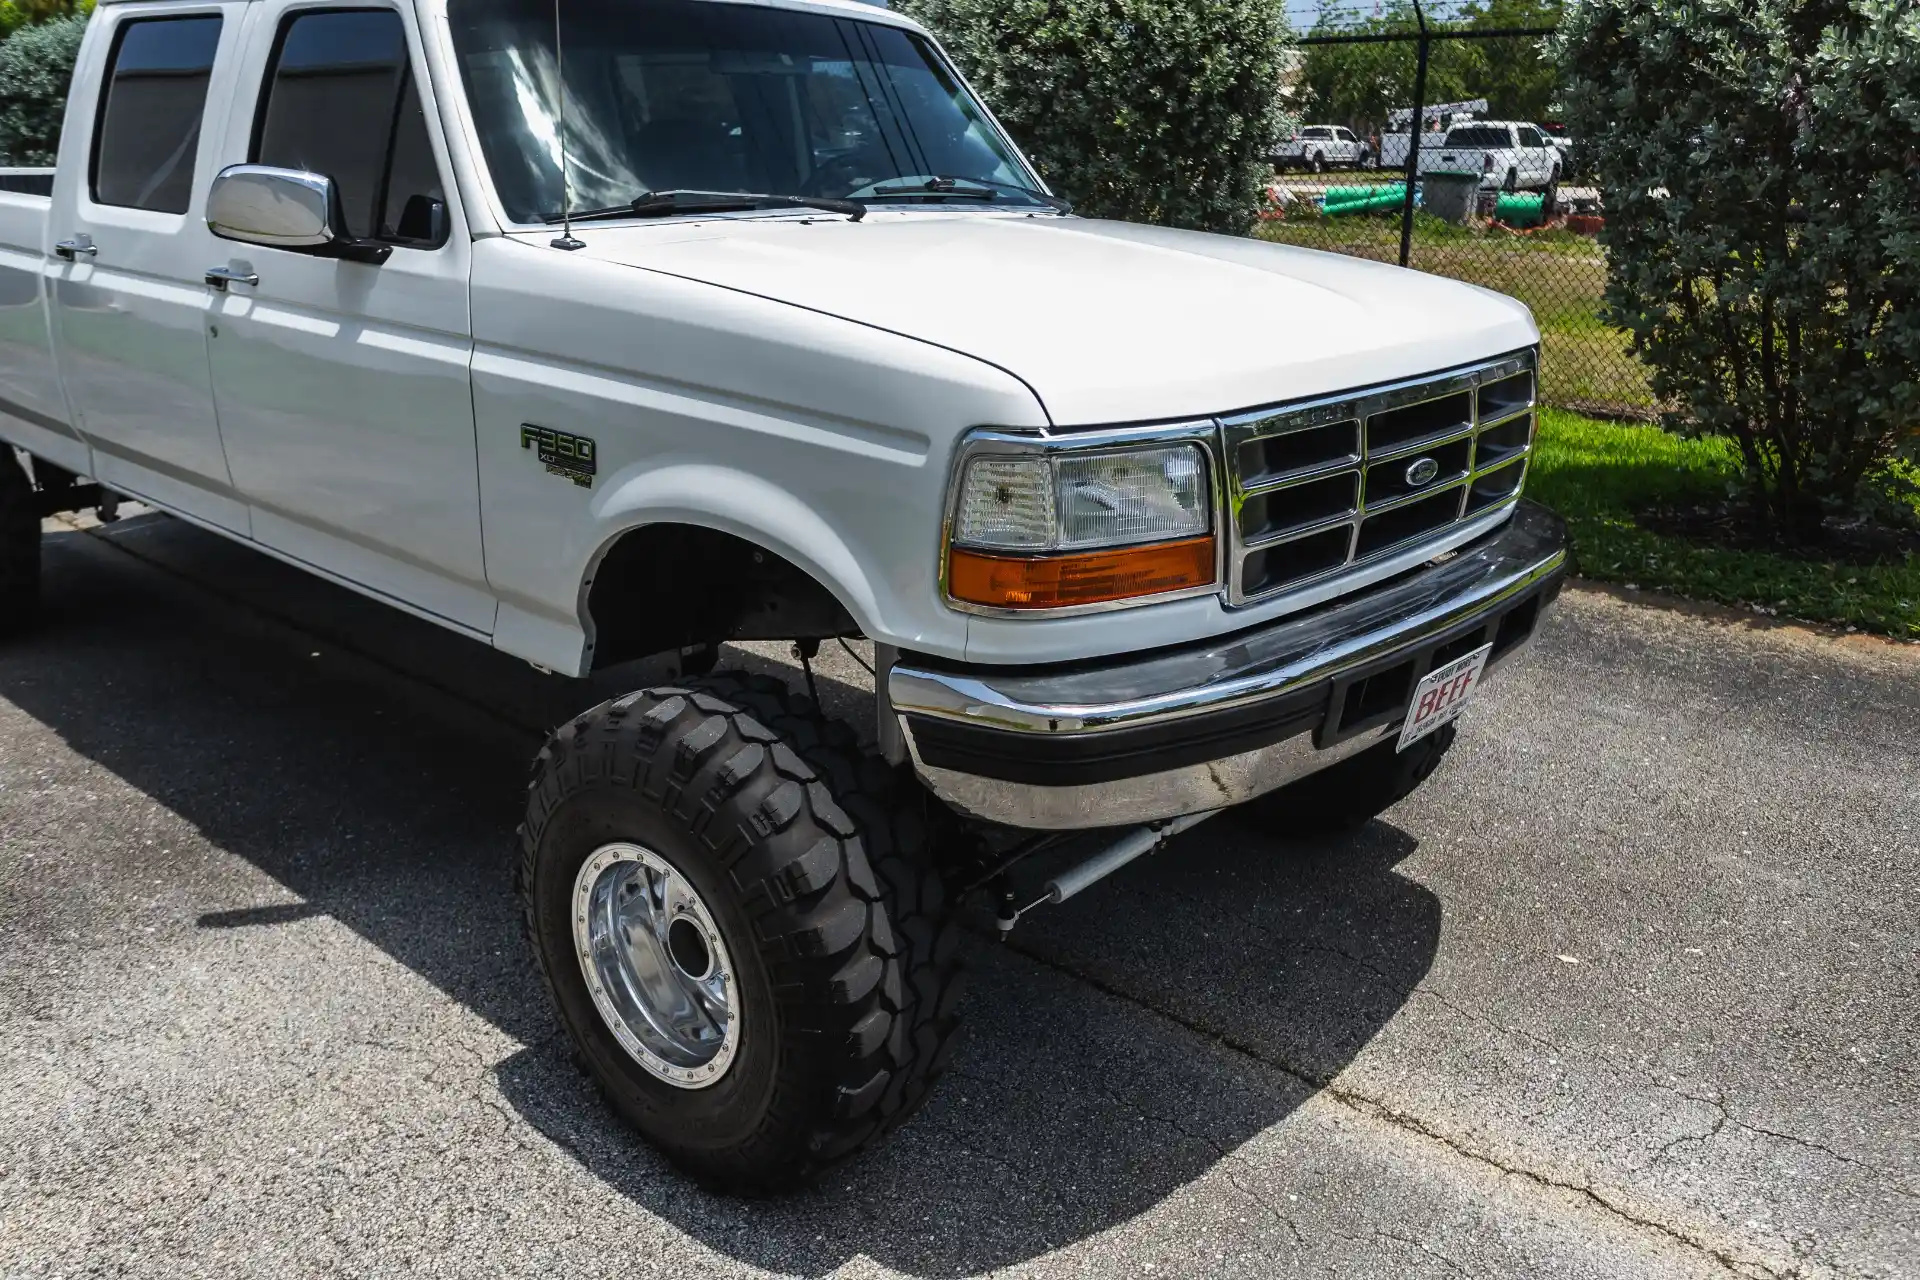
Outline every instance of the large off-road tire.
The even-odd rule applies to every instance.
[[[1431,776],[1455,740],[1456,728],[1449,723],[1402,752],[1396,752],[1397,736],[1231,811],[1246,823],[1273,835],[1319,837],[1350,833],[1362,827],[1414,791]]]
[[[12,447],[0,442],[0,638],[24,633],[38,619],[41,567],[41,532],[34,487]]]
[[[944,1068],[957,1029],[958,937],[918,804],[899,794],[891,768],[859,750],[854,734],[773,679],[717,674],[678,686],[640,691],[591,710],[556,732],[536,761],[520,843],[519,879],[534,953],[580,1059],[617,1111],[696,1179],[716,1190],[759,1195],[799,1185],[882,1138],[917,1109]],[[738,1042],[715,1079],[674,1084],[625,1047],[597,1006],[575,921],[589,866],[637,845],[671,867],[696,894],[719,938],[715,954],[728,963]]]

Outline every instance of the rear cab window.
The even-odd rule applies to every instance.
[[[96,204],[180,214],[188,211],[209,84],[223,21],[217,13],[129,19],[118,26],[108,60],[89,165],[89,193]]]
[[[315,173],[331,178],[340,198],[344,234],[414,248],[436,248],[447,239],[445,194],[412,68],[404,23],[397,11],[385,8],[295,10],[283,17],[261,92],[249,158],[254,163]]]
[[[1480,126],[1469,126],[1453,129],[1448,133],[1445,145],[1449,147],[1484,148],[1509,148],[1513,145],[1511,135],[1505,127]]]

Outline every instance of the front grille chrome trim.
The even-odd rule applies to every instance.
[[[1367,453],[1365,462],[1372,464],[1392,461],[1404,457],[1415,456],[1426,451],[1476,435],[1476,427],[1471,422],[1450,428],[1446,431],[1403,444],[1395,445],[1380,451]]]
[[[1270,476],[1264,476],[1257,481],[1245,484],[1242,492],[1249,497],[1271,493],[1354,470],[1364,460],[1360,454],[1350,454],[1315,467],[1296,469]]]
[[[1538,411],[1537,348],[1461,368],[1348,393],[1226,416],[1219,421],[1227,508],[1224,520],[1227,600],[1231,607],[1287,601],[1302,609],[1416,564],[1422,548],[1437,556],[1463,544],[1466,530],[1484,531],[1510,515],[1525,483],[1486,508],[1470,512],[1474,485],[1484,476],[1516,463],[1529,464],[1534,439],[1489,461],[1480,457],[1480,436]],[[1243,521],[1248,500],[1349,472],[1358,475],[1358,507],[1346,515],[1249,537]],[[1243,480],[1241,469],[1247,445],[1347,421],[1360,422],[1360,454],[1338,456],[1278,475]],[[1274,584],[1247,589],[1248,559],[1263,551],[1342,526],[1351,526],[1345,561]],[[1421,489],[1368,503],[1364,487],[1369,468],[1469,440],[1465,471],[1454,469]],[[1375,415],[1465,393],[1469,393],[1469,421],[1375,450],[1371,446],[1369,427]],[[1458,494],[1452,521],[1359,557],[1366,520],[1442,494]],[[1497,397],[1497,413],[1482,420],[1480,387],[1530,374],[1525,402],[1515,401],[1509,386]]]
[[[1437,483],[1410,493],[1366,505],[1365,513],[1369,515],[1383,514],[1450,491],[1465,485],[1473,478],[1471,473],[1456,472],[1443,483]]]
[[[1355,522],[1351,511],[1343,515],[1336,516],[1312,523],[1288,527],[1276,533],[1249,540],[1244,544],[1249,551],[1266,549],[1318,535],[1332,529],[1353,526]]]
[[[1479,422],[1477,430],[1483,432],[1497,428],[1533,412],[1536,406],[1530,405]]]

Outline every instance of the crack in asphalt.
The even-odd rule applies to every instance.
[[[1421,1118],[1337,1083],[1337,1077],[1324,1077],[1263,1053],[1259,1048],[1217,1028],[1134,995],[1095,974],[1086,973],[1016,941],[1007,940],[1004,948],[1032,963],[1166,1020],[1260,1065],[1279,1072],[1341,1104],[1350,1111],[1439,1144],[1463,1158],[1538,1187],[1575,1196],[1610,1217],[1644,1231],[1652,1232],[1716,1263],[1730,1274],[1761,1280],[1792,1280],[1809,1275],[1799,1266],[1780,1267],[1756,1258],[1738,1256],[1731,1247],[1716,1244],[1700,1233],[1636,1210],[1590,1183],[1571,1181],[1505,1161],[1491,1153],[1466,1143]]]
[[[1727,1128],[1786,1142],[1820,1153],[1835,1161],[1859,1169],[1885,1181],[1893,1191],[1908,1198],[1920,1198],[1920,1192],[1902,1185],[1894,1171],[1843,1153],[1813,1139],[1756,1125],[1738,1118],[1720,1098],[1693,1093],[1657,1076],[1639,1065],[1605,1053],[1588,1054],[1556,1044],[1519,1027],[1505,1025],[1482,1012],[1461,1005],[1436,988],[1418,986],[1409,994],[1433,1001],[1463,1019],[1526,1042],[1561,1059],[1594,1061],[1620,1073],[1636,1076],[1655,1089],[1714,1109],[1717,1118],[1704,1134],[1684,1134],[1665,1143],[1648,1162],[1647,1168],[1662,1161],[1676,1147],[1711,1141]],[[1336,956],[1375,976],[1385,984],[1395,980],[1372,962],[1334,945],[1315,943],[1288,943],[1285,949]]]
[[[1274,1202],[1244,1183],[1235,1169],[1242,1169],[1257,1176],[1258,1172],[1237,1148],[1230,1149],[1208,1134],[1191,1128],[1179,1118],[1148,1111],[1137,1102],[1124,1099],[1113,1089],[1110,1080],[1103,1076],[1097,1079],[1098,1086],[1117,1107],[1132,1111],[1142,1119],[1168,1128],[1192,1141],[1200,1143],[1214,1152],[1227,1179],[1243,1196],[1265,1211],[1288,1232],[1296,1248],[1304,1252],[1307,1243],[1294,1220]]]

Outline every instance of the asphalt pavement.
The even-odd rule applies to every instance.
[[[0,650],[0,1275],[874,1276],[1920,1276],[1920,651],[1695,616],[1574,589],[1463,721],[1460,743],[1428,786],[1352,839],[1319,843],[1219,819],[1063,907],[1034,914],[1005,947],[975,938],[965,1041],[936,1100],[888,1145],[811,1192],[765,1203],[701,1193],[617,1123],[570,1062],[519,935],[507,859],[528,761],[545,726],[645,676],[631,670],[590,685],[548,676],[174,521],[143,517],[49,536],[47,626]],[[871,714],[861,667],[831,648],[820,665],[825,700],[848,715]],[[735,660],[792,674],[766,646]]]

